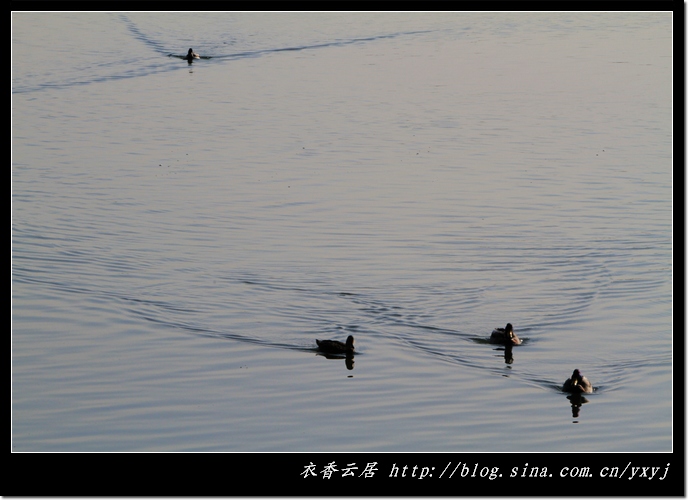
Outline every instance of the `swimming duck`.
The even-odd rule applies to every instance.
[[[194,59],[200,59],[200,56],[196,53],[194,52],[192,48],[190,48],[185,58],[184,59],[190,62]]]
[[[354,349],[354,337],[350,335],[347,338],[346,343],[334,340],[322,340],[316,339],[319,350],[329,353],[344,353],[349,354],[353,353]]]
[[[572,374],[571,378],[568,379],[564,382],[562,390],[566,392],[577,393],[593,393],[593,387],[589,380],[584,376],[580,372],[578,369],[575,369]]]
[[[506,328],[498,328],[494,329],[491,335],[490,339],[490,343],[501,344],[520,345],[522,341],[516,335],[513,330],[513,327],[511,323],[507,323]]]

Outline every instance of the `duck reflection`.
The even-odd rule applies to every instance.
[[[510,365],[514,362],[513,353],[513,346],[509,344],[506,344],[504,350],[504,355],[505,363],[509,365]]]
[[[342,359],[345,361],[345,365],[348,370],[353,370],[355,361],[354,360],[354,353],[338,354],[323,352],[318,352],[317,354],[324,357],[328,359]]]
[[[572,418],[578,418],[580,414],[581,405],[589,403],[588,399],[584,397],[581,393],[574,393],[567,396],[567,399],[571,402]]]
[[[507,365],[511,365],[514,361],[513,352],[513,346],[511,345],[505,345],[504,347],[500,347],[493,349],[496,351],[503,351],[503,355],[504,361]],[[496,354],[495,357],[497,356]]]

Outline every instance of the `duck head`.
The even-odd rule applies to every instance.
[[[507,323],[504,333],[505,333],[506,340],[510,341],[513,345],[520,345],[521,341],[514,332],[513,327],[511,323]]]

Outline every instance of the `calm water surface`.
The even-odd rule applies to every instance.
[[[673,277],[672,234],[672,18],[670,13],[265,14],[255,13],[20,13],[13,13],[12,322],[12,450],[22,451],[672,451]],[[358,349],[353,365],[315,353],[315,338],[343,339],[354,334]],[[596,392],[575,404],[558,388],[576,367],[592,380]],[[511,353],[485,342],[493,328],[511,322],[524,342]],[[190,46],[204,57],[190,65],[181,59]]]

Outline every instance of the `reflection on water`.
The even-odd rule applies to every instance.
[[[498,347],[493,349],[498,352],[503,352],[503,356],[501,355],[499,356],[504,358],[505,364],[510,365],[514,363],[513,346],[509,345],[505,345],[504,347]]]
[[[318,352],[317,354],[326,358],[329,359],[341,360],[342,358],[345,362],[345,365],[348,370],[353,370],[354,366],[354,354],[335,354],[322,352]]]
[[[514,346],[506,344],[504,350],[504,355],[505,363],[510,365],[514,362],[513,353],[513,347]]]
[[[588,399],[584,397],[581,393],[576,393],[567,396],[567,399],[571,402],[572,416],[574,419],[578,418],[580,414],[581,405],[589,403]],[[577,423],[576,419],[574,421],[573,423]]]

